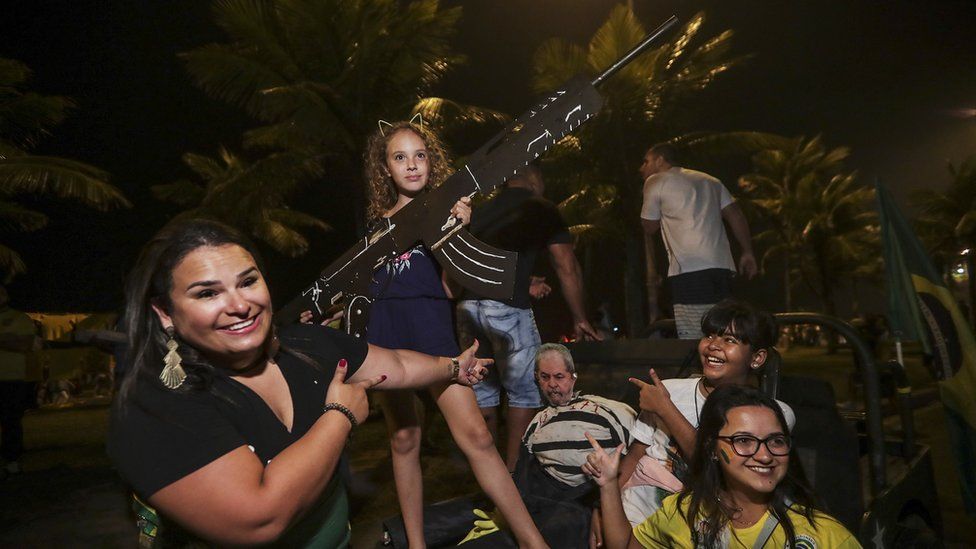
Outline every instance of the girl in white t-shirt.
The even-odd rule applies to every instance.
[[[702,370],[702,376],[683,379],[660,380],[654,370],[650,370],[651,384],[632,378],[631,382],[639,387],[641,415],[633,431],[634,441],[622,462],[619,479],[625,513],[633,526],[639,524],[659,508],[664,497],[681,489],[681,481],[694,452],[695,437],[701,410],[706,398],[715,388],[726,385],[750,385],[751,378],[758,379],[776,340],[777,330],[773,316],[741,301],[725,300],[711,309],[702,319],[702,334],[698,349]],[[784,402],[778,402],[791,429],[795,422],[793,411]]]

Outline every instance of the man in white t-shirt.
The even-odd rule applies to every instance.
[[[654,263],[652,236],[660,229],[668,255],[668,277],[671,287],[678,338],[695,339],[701,337],[700,322],[702,317],[714,304],[731,295],[731,277],[736,270],[723,220],[727,223],[741,250],[737,271],[751,279],[758,271],[752,247],[748,221],[721,181],[707,174],[677,166],[674,147],[668,144],[657,144],[647,151],[640,172],[644,180],[641,216],[645,234],[648,290],[652,305],[652,316],[656,314],[656,292],[661,280]]]

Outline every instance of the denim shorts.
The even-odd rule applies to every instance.
[[[534,376],[534,362],[541,340],[531,309],[521,309],[493,300],[462,300],[457,307],[458,334],[462,349],[470,345],[476,337],[480,344],[478,355],[482,357],[493,357],[495,362],[485,380],[474,386],[479,408],[497,407],[500,403],[500,389],[504,386],[508,399],[508,406],[519,408],[536,408],[541,406],[541,398]]]

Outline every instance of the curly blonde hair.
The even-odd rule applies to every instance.
[[[428,177],[425,191],[439,186],[451,173],[451,161],[445,147],[434,133],[419,125],[406,121],[400,121],[373,133],[368,140],[364,156],[365,180],[367,185],[368,203],[366,214],[367,224],[371,224],[383,216],[396,203],[397,195],[396,188],[386,162],[387,146],[394,135],[403,130],[411,130],[425,142],[428,159]]]

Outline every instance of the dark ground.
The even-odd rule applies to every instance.
[[[0,483],[0,547],[134,547],[136,536],[124,489],[103,453],[108,405],[105,400],[91,399],[69,408],[46,408],[30,412],[25,419],[27,451],[23,459],[24,472]],[[374,548],[382,537],[380,521],[397,512],[384,425],[377,415],[358,430],[351,447],[354,546]],[[976,523],[963,513],[955,468],[951,462],[941,405],[936,401],[917,409],[915,417],[920,442],[931,447],[948,547],[976,547]],[[443,420],[437,417],[430,436],[435,447],[424,451],[425,501],[433,502],[478,490],[462,455],[451,441]],[[785,355],[786,373],[823,376],[833,382],[839,398],[847,394],[848,355],[824,356],[822,349],[797,349]],[[909,362],[909,373],[917,394],[931,389],[935,384],[914,360]],[[584,372],[579,386],[592,392]]]

